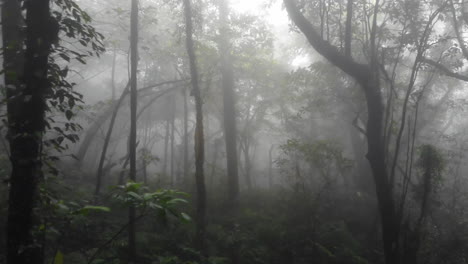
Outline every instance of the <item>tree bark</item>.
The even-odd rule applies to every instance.
[[[353,7],[353,0],[348,0],[347,3],[347,11],[345,35],[345,56],[350,57],[351,57],[351,53],[352,33],[352,27]]]
[[[173,187],[175,183],[176,185],[177,179],[175,178],[174,167],[174,161],[175,157],[174,148],[174,142],[175,136],[174,138],[175,128],[175,109],[176,111],[175,104],[175,100],[174,95],[171,95],[171,105],[172,103],[171,110],[171,115],[170,134],[170,149],[171,153],[170,162],[170,167],[171,187]]]
[[[188,183],[189,182],[188,177],[189,172],[188,159],[188,115],[187,94],[187,88],[183,89],[184,110],[184,118],[183,125],[184,129],[183,142],[183,161],[184,173],[183,177],[184,177],[183,181]]]
[[[129,154],[130,172],[129,179],[134,182],[136,181],[136,169],[137,165],[136,160],[137,132],[137,78],[138,56],[138,0],[132,0],[131,5],[131,19],[130,23],[131,33],[130,41],[131,57],[131,67],[130,90],[130,121]],[[135,235],[136,235],[135,219],[136,215],[134,206],[130,204],[129,211],[128,247],[128,263],[135,263],[137,258]]]
[[[228,34],[228,5],[226,0],[219,0],[220,38],[218,45],[221,59],[221,70],[223,94],[223,103],[224,135],[226,147],[226,151],[228,194],[228,200],[231,206],[237,207],[239,196],[238,162],[237,147],[237,127],[236,122],[235,93],[234,89],[235,83],[232,63],[232,59],[230,52]]]
[[[120,97],[114,108],[107,132],[104,141],[103,149],[102,149],[98,167],[96,175],[95,195],[99,195],[102,183],[103,173],[104,164],[107,151],[110,141],[114,126],[115,122],[118,112],[119,108],[122,103],[123,99],[125,98],[126,92],[129,88],[128,84],[126,88]]]
[[[268,153],[269,161],[268,174],[269,188],[271,189],[273,186],[273,157],[272,157],[275,146],[273,145],[271,145]]]
[[[117,54],[116,50],[117,50],[115,46],[114,45],[113,52],[112,68],[111,71],[111,100],[114,101],[115,99],[115,76],[116,60]]]
[[[192,93],[195,99],[196,115],[195,144],[195,175],[197,194],[196,222],[197,228],[196,232],[195,245],[202,253],[202,254],[206,256],[205,241],[206,194],[206,192],[204,173],[204,139],[203,122],[202,101],[198,78],[198,71],[197,67],[193,41],[193,31],[191,0],[184,0],[184,10],[186,26],[186,44],[190,67],[192,89]]]
[[[10,181],[9,206],[7,221],[7,264],[22,264],[43,263],[43,252],[41,246],[36,241],[34,233],[36,229],[35,225],[39,222],[33,211],[38,198],[37,186],[42,177],[42,162],[41,158],[42,150],[42,138],[45,127],[46,100],[45,95],[50,87],[47,76],[49,66],[48,61],[52,43],[58,36],[50,35],[49,22],[53,22],[50,13],[49,0],[25,1],[26,17],[26,49],[23,54],[22,48],[24,39],[19,27],[22,23],[22,16],[18,1],[10,0],[4,2],[2,9],[3,43],[6,48],[4,53],[5,81],[7,88],[9,132],[8,136],[10,145],[11,153],[10,157],[12,169]]]
[[[291,19],[306,37],[309,42],[314,48],[318,52],[333,64],[352,77],[360,84],[365,95],[368,113],[367,130],[368,153],[366,155],[371,167],[378,201],[381,221],[383,246],[384,250],[385,260],[386,264],[393,264],[397,263],[399,256],[398,244],[399,230],[399,222],[397,218],[395,204],[386,168],[382,128],[384,117],[384,107],[382,103],[382,96],[378,78],[373,71],[375,65],[369,65],[357,63],[350,57],[342,55],[337,48],[321,38],[312,25],[303,15],[296,6],[293,0],[283,0],[287,11]],[[375,49],[372,55],[375,56]]]
[[[165,121],[165,128],[164,147],[164,157],[162,171],[162,176],[165,180],[167,177],[167,172],[168,154],[168,150],[170,131],[170,123],[168,117]]]

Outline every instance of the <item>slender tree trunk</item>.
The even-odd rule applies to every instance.
[[[88,150],[89,146],[91,146],[92,141],[95,139],[96,135],[109,116],[113,114],[116,108],[114,102],[113,102],[112,106],[99,116],[90,126],[90,127],[86,130],[84,138],[80,141],[80,146],[77,153],[76,154],[77,161],[76,165],[79,167],[83,164],[83,160]]]
[[[219,140],[215,139],[214,142],[213,158],[211,172],[209,182],[209,186],[213,188],[214,186],[214,181],[216,169],[217,160],[219,155],[218,153],[219,151]]]
[[[147,164],[145,158],[142,158],[142,173],[145,186],[148,182],[147,179]]]
[[[136,171],[137,163],[136,165],[137,125],[137,78],[138,56],[138,0],[132,0],[131,5],[131,20],[130,24],[131,30],[130,44],[131,50],[131,63],[130,96],[130,122],[129,153],[130,171],[129,180],[136,182]],[[128,240],[128,263],[136,263],[137,257],[135,235],[136,237],[135,216],[136,218],[135,208],[132,204],[129,208],[129,217]]]
[[[125,181],[125,171],[128,165],[129,161],[129,155],[127,155],[125,159],[124,164],[123,163],[122,168],[119,175],[118,181],[118,185],[123,185]]]
[[[49,0],[43,0],[29,1],[25,3],[26,14],[26,52],[22,52],[23,39],[19,27],[22,23],[21,13],[18,1],[10,0],[4,2],[2,8],[3,38],[5,50],[4,59],[4,67],[8,70],[5,75],[5,82],[7,86],[9,132],[9,140],[11,152],[10,158],[12,169],[10,181],[9,206],[7,221],[7,264],[29,264],[43,263],[43,253],[41,245],[37,245],[34,233],[36,232],[38,222],[33,211],[38,197],[37,186],[42,177],[42,166],[41,157],[42,137],[45,127],[46,94],[50,86],[47,79],[48,61],[52,41],[58,37],[50,34],[49,24],[52,20],[49,7]],[[19,69],[24,65],[24,70]],[[15,94],[15,98],[10,97]]]
[[[194,48],[193,40],[192,9],[190,0],[184,0],[184,8],[186,27],[186,44],[190,67],[192,88],[193,95],[195,99],[196,115],[195,144],[195,175],[197,194],[196,223],[197,226],[195,244],[197,248],[201,251],[203,255],[206,255],[205,243],[205,226],[206,204],[206,191],[204,173],[204,141],[203,120],[202,103],[201,92],[199,87],[197,63]]]
[[[236,118],[235,97],[234,87],[235,85],[232,63],[232,58],[230,55],[228,33],[229,26],[227,21],[228,15],[228,5],[227,0],[219,0],[220,38],[218,45],[221,59],[221,69],[223,93],[224,121],[224,134],[226,146],[226,154],[228,186],[228,199],[231,206],[236,207],[238,202],[239,194],[238,163],[237,146],[236,140],[237,134]]]
[[[165,128],[164,147],[164,155],[162,171],[162,176],[165,178],[167,178],[167,173],[168,155],[168,150],[170,131],[170,122],[168,118],[165,121]]]
[[[187,94],[187,88],[185,88],[184,90],[183,88],[184,106],[184,121],[183,127],[184,131],[183,140],[183,157],[184,177],[183,181],[187,183],[189,182],[188,177],[189,172],[188,159],[188,115]]]
[[[126,92],[129,86],[126,86],[128,87],[124,90],[114,108],[107,132],[104,141],[103,149],[102,149],[96,176],[96,181],[95,190],[94,194],[97,195],[100,193],[101,185],[102,185],[103,171],[105,159],[107,151],[110,141],[114,126],[115,122],[118,112],[119,108],[122,103],[123,99],[125,98]]]
[[[373,193],[374,189],[372,185],[372,179],[370,170],[368,162],[365,158],[366,151],[365,149],[366,145],[365,138],[361,138],[358,129],[352,127],[348,129],[352,148],[355,159],[354,174],[353,181],[356,188],[367,193]]]
[[[250,151],[250,143],[249,145],[247,138],[244,142],[243,152],[244,154],[244,159],[245,165],[244,163],[245,169],[245,174],[246,184],[249,191],[250,189],[251,191],[253,183],[252,185],[251,173],[250,175],[251,171]]]
[[[348,0],[347,3],[347,11],[345,36],[345,56],[351,57],[352,29],[353,6],[353,0]]]
[[[115,46],[113,48],[113,58],[112,62],[111,77],[111,84],[112,95],[111,97],[113,103],[115,100],[115,91],[116,93],[115,84],[115,72],[116,64],[117,50]]]
[[[176,182],[174,170],[174,161],[175,157],[174,152],[174,143],[175,123],[175,100],[174,95],[170,95],[172,96],[171,103],[172,101],[171,114],[170,134],[170,148],[171,152],[170,163],[170,172],[171,182],[171,186],[175,186],[173,185],[177,183]]]
[[[273,160],[272,156],[274,148],[274,145],[271,145],[269,151],[269,167],[268,172],[269,188],[271,189],[273,186]]]

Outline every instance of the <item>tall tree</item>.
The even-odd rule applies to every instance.
[[[402,234],[403,208],[405,196],[401,196],[397,203],[395,199],[398,194],[394,189],[396,185],[394,181],[395,169],[398,158],[400,142],[406,123],[408,100],[413,91],[423,55],[428,48],[428,40],[431,35],[432,28],[439,17],[440,12],[446,7],[448,1],[442,1],[441,5],[428,14],[423,30],[414,31],[414,43],[416,54],[413,64],[408,85],[403,103],[400,127],[395,143],[394,157],[391,170],[387,167],[386,160],[385,130],[383,126],[387,124],[385,118],[382,89],[380,81],[381,72],[388,77],[378,53],[380,40],[377,33],[379,26],[377,24],[379,11],[381,7],[378,0],[373,5],[372,21],[366,21],[366,31],[370,31],[365,45],[368,49],[368,63],[360,63],[354,60],[349,51],[342,53],[319,33],[314,28],[311,22],[307,20],[296,5],[294,0],[284,0],[287,12],[294,23],[305,36],[314,49],[332,64],[354,79],[361,87],[366,100],[367,112],[367,123],[365,133],[367,141],[367,156],[372,172],[379,209],[385,260],[386,264],[405,263],[413,263],[405,252],[406,248],[401,242]],[[401,3],[406,9],[411,1]],[[413,11],[418,12],[419,5],[415,5]],[[352,26],[348,25],[345,30],[350,31]]]
[[[232,206],[236,207],[239,194],[238,165],[237,144],[236,139],[237,135],[236,116],[235,98],[234,85],[235,87],[232,59],[230,52],[228,30],[229,26],[227,21],[229,13],[227,0],[219,0],[220,33],[219,42],[218,44],[221,61],[221,70],[223,94],[223,107],[224,111],[223,115],[224,123],[224,135],[226,147],[227,177],[229,202]]]
[[[188,160],[188,111],[187,94],[187,90],[189,89],[186,88],[182,89],[184,103],[183,101],[184,113],[183,128],[184,132],[183,137],[183,167],[184,169],[183,182],[188,182],[188,173],[189,169]]]
[[[197,226],[195,244],[198,249],[205,253],[205,235],[206,201],[206,190],[204,172],[204,140],[202,102],[197,65],[194,47],[193,37],[192,9],[190,0],[184,0],[184,10],[186,26],[186,44],[190,67],[192,89],[192,93],[195,99],[196,116],[195,139],[195,175],[197,194],[196,221]]]
[[[43,252],[34,235],[36,220],[33,212],[38,196],[37,186],[42,176],[41,166],[42,168],[41,150],[43,133],[45,128],[46,94],[50,86],[47,76],[49,65],[48,61],[52,45],[58,37],[58,28],[56,20],[51,17],[49,0],[26,1],[24,5],[26,12],[26,30],[25,41],[26,51],[22,51],[23,39],[20,27],[22,23],[22,18],[19,0],[7,0],[2,8],[3,38],[5,51],[4,55],[5,77],[7,88],[9,130],[8,135],[11,153],[10,157],[12,169],[10,180],[9,207],[7,229],[7,264],[18,264],[43,263]]]
[[[352,35],[352,27],[353,7],[353,0],[348,0],[347,3],[346,21],[345,36],[345,55],[349,57],[350,55],[351,57],[351,45],[352,39],[351,41]]]
[[[395,210],[395,202],[392,193],[392,187],[389,179],[385,162],[385,155],[383,141],[383,131],[382,127],[384,119],[384,106],[382,102],[382,96],[378,77],[374,69],[378,69],[375,58],[376,53],[374,49],[375,39],[371,41],[371,64],[362,64],[354,61],[352,57],[341,54],[338,49],[322,38],[322,37],[300,11],[293,0],[284,0],[285,7],[291,19],[306,37],[315,50],[327,59],[333,64],[352,77],[360,84],[365,95],[366,99],[368,114],[367,127],[366,132],[368,147],[367,157],[372,169],[379,207],[382,230],[385,258],[387,264],[392,264],[397,263],[398,257],[398,250],[396,246],[398,243],[398,225],[397,216]],[[377,14],[375,11],[374,17],[375,19]],[[374,28],[374,36],[376,28]]]
[[[170,160],[171,158],[170,165],[170,182],[171,186],[174,186],[174,184],[177,184],[177,178],[174,171],[175,159],[174,147],[175,131],[175,113],[176,109],[175,104],[175,96],[171,95],[170,99],[171,105],[171,110],[170,116],[171,120],[170,127],[170,143],[171,155]]]
[[[131,60],[130,92],[130,123],[129,150],[130,173],[129,178],[132,181],[136,181],[136,165],[137,167],[136,159],[137,137],[136,131],[137,129],[137,77],[138,55],[138,0],[132,0],[131,5],[131,17],[130,26],[131,30],[130,43]],[[135,208],[132,204],[129,208],[128,249],[128,257],[129,263],[134,263],[136,259],[135,222]]]

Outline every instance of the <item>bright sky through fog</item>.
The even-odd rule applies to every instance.
[[[269,7],[268,4],[271,0],[230,0],[230,7],[240,13],[246,13],[254,15],[265,16],[268,22],[275,27],[287,26],[288,22],[288,18],[285,10],[282,9],[282,1],[278,0],[274,1]]]

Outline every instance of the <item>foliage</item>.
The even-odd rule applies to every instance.
[[[417,166],[422,170],[429,174],[431,178],[435,181],[441,181],[441,175],[446,165],[443,155],[436,147],[430,144],[426,144],[419,147],[419,158],[417,162]]]
[[[48,78],[50,84],[50,88],[45,95],[47,102],[49,115],[45,121],[46,127],[49,131],[48,135],[55,135],[44,140],[44,145],[52,151],[60,153],[69,148],[67,142],[77,143],[79,139],[78,133],[82,128],[80,124],[70,121],[75,114],[76,107],[79,103],[83,103],[83,96],[79,93],[73,90],[75,83],[69,81],[70,65],[73,61],[77,61],[82,64],[86,64],[86,59],[92,56],[98,56],[105,51],[103,42],[104,36],[98,32],[91,24],[91,17],[84,11],[72,0],[55,0],[52,15],[53,21],[58,24],[59,34],[60,40],[54,43],[49,59]],[[53,164],[59,158],[48,152],[45,156],[45,163],[51,173],[56,174],[59,173]],[[57,112],[65,115],[65,121],[57,120],[55,116]],[[78,44],[69,45],[70,41],[77,42]]]
[[[162,189],[154,192],[148,192],[148,187],[143,185],[143,183],[127,182],[126,184],[114,187],[113,198],[127,206],[133,205],[143,211],[150,210],[158,212],[160,216],[164,217],[168,214],[175,216],[181,220],[189,223],[191,219],[185,212],[177,212],[176,209],[181,203],[187,203],[187,200],[179,197],[187,196],[187,194],[179,191]]]
[[[341,147],[335,142],[327,140],[321,140],[311,143],[305,143],[295,139],[289,139],[287,143],[280,146],[283,156],[276,161],[277,165],[287,173],[291,173],[291,168],[295,171],[296,177],[298,173],[300,173],[297,162],[304,162],[310,166],[314,171],[318,171],[319,175],[328,181],[333,174],[345,174],[353,165],[352,161],[343,156]],[[307,178],[313,175],[306,175]]]

